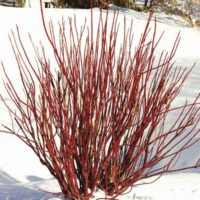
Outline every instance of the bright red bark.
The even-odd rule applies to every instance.
[[[12,33],[10,38],[17,62],[26,98],[22,98],[5,71],[7,91],[12,101],[16,105],[16,110],[12,108],[4,101],[14,121],[21,131],[5,126],[7,132],[15,135],[27,144],[37,155],[42,163],[48,168],[51,173],[59,182],[62,192],[72,199],[89,199],[97,188],[102,188],[108,195],[118,195],[124,192],[139,180],[167,172],[183,170],[174,168],[174,164],[183,151],[199,141],[199,130],[197,126],[200,120],[198,103],[199,95],[192,103],[173,108],[172,103],[179,93],[191,70],[174,67],[173,60],[180,39],[178,35],[170,53],[161,55],[158,59],[154,53],[160,39],[156,40],[156,25],[151,39],[147,41],[149,34],[149,26],[152,15],[150,16],[140,41],[134,53],[132,49],[133,36],[132,26],[126,29],[126,19],[124,23],[124,34],[120,52],[115,48],[118,40],[118,13],[116,12],[112,19],[112,25],[108,27],[108,12],[103,18],[101,10],[97,30],[93,30],[93,17],[89,30],[85,25],[79,33],[75,22],[69,19],[69,28],[70,38],[66,38],[64,20],[60,25],[59,39],[55,38],[53,26],[50,22],[50,31],[47,30],[44,20],[43,10],[42,13],[45,32],[54,53],[53,59],[57,64],[57,73],[52,67],[42,46],[40,51],[33,45],[38,64],[30,62],[30,56],[24,46],[18,30],[16,34]],[[170,127],[166,129],[167,118],[173,110],[178,113]],[[185,167],[184,169],[199,167],[199,159],[195,165]],[[87,38],[82,36],[87,31]]]

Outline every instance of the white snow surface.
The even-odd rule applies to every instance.
[[[62,196],[50,194],[60,192],[59,186],[55,179],[53,179],[48,171],[39,161],[33,152],[20,141],[13,136],[2,133],[0,135],[0,200],[55,200],[64,199]],[[188,27],[186,23],[177,16],[168,16],[160,13],[157,17],[157,27],[158,35],[164,31],[165,32],[157,51],[158,55],[163,50],[170,50],[175,39],[179,31],[181,32],[181,41],[176,56],[177,65],[190,67],[196,62],[196,66],[190,75],[181,93],[174,104],[178,105],[182,103],[187,99],[190,100],[194,98],[199,91],[200,71],[200,29]],[[9,75],[12,79],[16,87],[20,88],[17,67],[12,51],[8,37],[12,30],[15,30],[15,25],[18,25],[25,44],[30,51],[33,51],[29,47],[28,37],[27,33],[30,33],[36,43],[40,40],[44,43],[46,43],[42,26],[40,12],[38,8],[33,9],[27,8],[12,8],[0,7],[0,59],[4,64]],[[131,192],[118,198],[119,199],[128,199],[132,200],[135,195],[135,200],[200,200],[200,170],[192,170],[184,173],[175,173],[168,175],[164,175],[157,181],[151,184],[144,184],[156,179],[144,180],[133,187]],[[78,25],[83,24],[85,17],[89,19],[90,15],[90,10],[71,9],[49,9],[45,11],[46,20],[53,19],[55,22],[63,16],[67,18],[68,16],[72,17],[76,15]],[[123,18],[126,14],[128,24],[133,19],[135,39],[137,41],[144,28],[148,17],[148,13],[139,13],[131,10],[121,9],[119,15],[119,20],[123,25]],[[199,143],[185,153],[180,160],[180,165],[192,164],[200,153]],[[1,113],[0,118],[0,124],[11,125],[10,117],[1,101],[0,104]],[[0,85],[0,92],[6,99],[6,94],[4,90],[3,82],[1,80]],[[100,191],[96,191],[94,199],[100,198],[104,194]],[[97,19],[99,10],[94,8],[94,18]],[[0,73],[2,76],[2,69],[0,69]]]

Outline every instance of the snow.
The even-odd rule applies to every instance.
[[[2,133],[0,135],[0,200],[54,200],[65,199],[60,195],[50,194],[60,192],[59,186],[55,179],[53,179],[45,167],[41,165],[38,159],[31,150],[15,137]],[[170,16],[163,14],[157,14],[157,36],[165,30],[165,33],[158,48],[157,53],[159,53],[163,50],[170,50],[171,47],[179,31],[181,32],[181,42],[178,50],[176,56],[177,65],[191,67],[196,61],[196,66],[187,81],[180,95],[174,104],[178,105],[182,103],[187,99],[190,101],[196,96],[199,90],[200,66],[200,29],[189,27],[187,23],[178,16]],[[8,38],[8,33],[18,25],[26,47],[30,50],[29,55],[31,55],[30,43],[28,39],[27,32],[31,34],[36,44],[40,40],[45,43],[44,35],[40,18],[40,13],[38,8],[33,9],[27,8],[22,9],[18,8],[12,8],[0,7],[0,60],[2,60],[9,74],[12,78],[16,87],[20,87],[19,82],[19,78],[16,65]],[[130,193],[120,197],[117,199],[123,199],[132,200],[135,194],[135,200],[200,200],[200,175],[199,170],[194,170],[183,173],[176,173],[168,175],[164,175],[157,181],[151,184],[143,184],[153,181],[155,177],[148,180],[143,180],[137,185],[133,187]],[[89,18],[90,14],[90,10],[70,9],[49,9],[44,11],[47,21],[52,18],[55,23],[62,16],[67,17],[76,14],[78,25],[83,24],[85,17]],[[124,13],[126,16],[128,24],[133,19],[135,39],[137,41],[145,25],[148,15],[147,13],[140,13],[133,11],[122,9],[119,16],[119,20],[122,25]],[[199,143],[191,149],[187,151],[180,159],[180,166],[193,163],[200,152]],[[0,119],[0,124],[4,124],[11,125],[9,115],[0,101],[0,108],[1,112]],[[0,81],[0,92],[6,97],[2,81]],[[95,199],[104,194],[99,190],[95,195]],[[94,9],[94,18],[98,16],[98,9]],[[2,69],[0,69],[0,74],[2,74]]]

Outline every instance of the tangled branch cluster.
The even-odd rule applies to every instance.
[[[59,44],[52,23],[50,23],[49,32],[44,21],[44,13],[42,12],[43,21],[45,32],[54,54],[53,58],[57,66],[57,72],[55,73],[42,45],[40,52],[31,39],[37,62],[32,62],[24,45],[18,29],[10,37],[11,42],[18,66],[25,95],[24,99],[16,89],[5,70],[6,82],[5,86],[15,108],[11,107],[4,101],[12,117],[13,123],[15,123],[19,130],[5,126],[7,132],[16,136],[28,145],[58,181],[62,191],[65,195],[73,199],[89,199],[97,188],[104,190],[107,195],[116,196],[124,192],[139,180],[172,171],[183,170],[175,165],[180,154],[199,140],[199,130],[197,126],[200,118],[198,104],[199,95],[192,103],[173,108],[172,103],[179,93],[191,70],[175,67],[173,63],[173,59],[180,40],[178,36],[170,53],[162,53],[159,58],[155,58],[155,51],[160,39],[156,40],[156,23],[151,39],[148,40],[152,15],[149,18],[138,45],[133,53],[133,38],[132,25],[127,29],[125,20],[121,48],[117,51],[118,34],[119,28],[117,11],[113,16],[111,25],[108,25],[110,15],[100,12],[97,30],[94,30],[92,17],[90,29],[85,24],[79,32],[75,20],[69,19],[69,30],[66,30],[64,20],[59,25]],[[174,111],[179,113],[170,125],[166,129],[167,117]],[[187,166],[183,169],[199,167],[199,160],[195,165]]]

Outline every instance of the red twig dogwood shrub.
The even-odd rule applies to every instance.
[[[54,54],[49,60],[43,44],[39,50],[31,39],[35,53],[36,60],[35,64],[24,45],[18,29],[16,33],[11,34],[10,39],[16,59],[22,83],[24,95],[18,91],[4,68],[6,89],[15,107],[4,101],[12,117],[13,127],[3,126],[6,128],[5,132],[11,133],[19,138],[34,151],[40,160],[57,180],[63,193],[72,199],[89,199],[97,188],[104,190],[107,195],[118,195],[122,193],[139,180],[168,172],[198,167],[199,163],[181,168],[173,168],[180,154],[199,140],[198,134],[199,130],[197,126],[200,118],[198,104],[199,95],[193,102],[177,107],[173,107],[172,103],[179,93],[191,70],[174,67],[173,58],[179,43],[179,36],[177,37],[170,53],[166,54],[162,53],[157,59],[155,55],[155,51],[160,39],[156,40],[156,23],[150,38],[150,23],[152,14],[149,18],[139,43],[135,49],[132,48],[133,41],[132,24],[128,29],[124,20],[123,38],[118,38],[119,25],[117,12],[112,15],[112,20],[108,12],[104,15],[101,10],[96,31],[93,25],[93,18],[91,18],[91,27],[83,26],[79,32],[75,20],[69,19],[69,28],[66,29],[64,19],[59,25],[59,39],[55,35],[54,26],[50,23],[49,31],[45,24],[43,10],[42,17],[45,33]],[[169,114],[176,111],[177,114],[170,125],[168,121]],[[117,49],[118,40],[121,40],[121,47]]]

